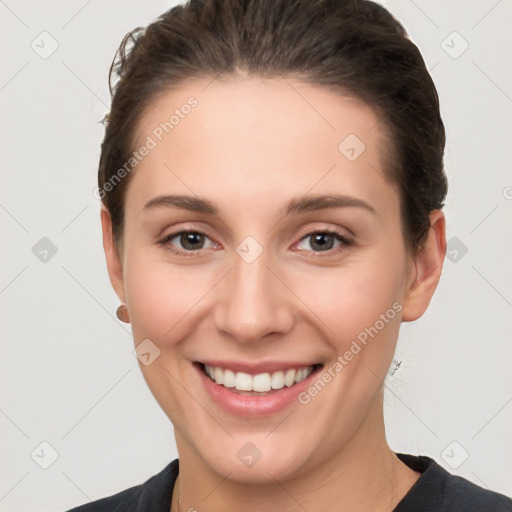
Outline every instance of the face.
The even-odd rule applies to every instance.
[[[136,148],[152,146],[136,167],[127,190],[122,258],[117,276],[112,257],[109,264],[112,282],[129,312],[135,342],[147,354],[140,366],[149,388],[174,425],[180,458],[185,454],[211,470],[243,482],[289,479],[328,461],[335,454],[381,437],[382,385],[391,362],[401,322],[422,314],[434,289],[420,292],[412,286],[419,274],[417,263],[407,256],[402,238],[398,191],[384,179],[382,155],[387,143],[375,113],[362,103],[314,85],[284,80],[240,79],[230,81],[192,81],[163,95],[146,111],[138,127]],[[166,133],[161,126],[177,108],[179,121]],[[198,101],[193,108],[182,108],[192,96]],[[110,229],[105,215],[104,230]]]

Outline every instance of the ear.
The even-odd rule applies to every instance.
[[[431,212],[430,217],[430,226],[427,239],[423,248],[416,256],[411,267],[411,272],[405,297],[403,301],[402,321],[414,321],[423,315],[429,304],[437,287],[441,274],[446,252],[445,215],[440,209]]]
[[[108,273],[112,287],[122,303],[125,303],[124,283],[123,278],[122,260],[115,246],[113,237],[111,216],[106,207],[102,203],[100,211],[103,237],[103,245],[105,253]]]

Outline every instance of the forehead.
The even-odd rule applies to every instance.
[[[130,187],[138,190],[137,197],[140,201],[161,194],[166,186],[174,192],[202,195],[215,194],[234,194],[248,200],[265,190],[289,191],[290,197],[305,194],[310,190],[317,193],[333,190],[364,196],[366,200],[396,200],[396,195],[384,178],[383,156],[387,141],[376,113],[363,102],[320,86],[285,78],[268,79],[256,78],[241,78],[226,80],[208,78],[190,80],[156,98],[141,116],[136,134],[135,149],[150,144],[152,148],[138,165]]]

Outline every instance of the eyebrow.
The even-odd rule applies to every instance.
[[[285,215],[332,208],[349,207],[356,207],[364,209],[376,215],[375,209],[365,201],[361,199],[344,195],[311,195],[291,199],[285,209]],[[164,195],[153,198],[145,204],[143,211],[155,209],[163,207],[171,207],[201,213],[208,214],[219,217],[219,208],[215,203],[203,198],[185,195]]]

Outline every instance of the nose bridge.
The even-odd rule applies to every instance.
[[[270,333],[287,332],[293,324],[293,306],[290,295],[285,293],[284,287],[269,269],[270,259],[265,251],[257,250],[261,253],[255,257],[255,248],[249,239],[246,246],[242,241],[234,256],[233,267],[221,284],[220,291],[220,296],[217,301],[214,318],[217,329],[230,334],[240,342],[255,341]]]

